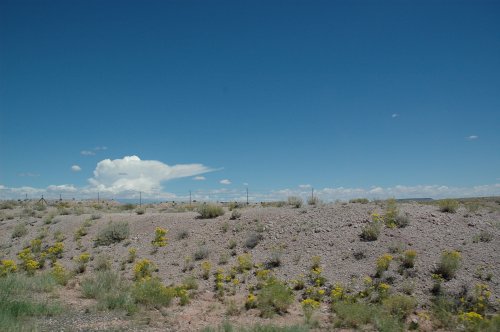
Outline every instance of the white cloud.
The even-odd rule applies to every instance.
[[[72,164],[71,169],[73,172],[77,172],[81,171],[81,167],[78,165],[73,165]]]
[[[94,150],[94,151],[98,151],[103,150],[103,151],[109,149],[105,146],[97,146],[99,147],[95,147]]]
[[[23,177],[37,177],[41,175],[37,173],[27,172],[25,173],[19,173],[18,176]]]
[[[47,192],[64,193],[75,193],[79,190],[77,188],[72,185],[68,184],[63,184],[65,185],[51,185],[47,187]]]
[[[302,189],[306,189],[311,188],[311,185],[309,184],[302,184],[298,186],[298,187]]]
[[[244,186],[247,186],[250,185],[246,182],[243,183]]]
[[[480,137],[476,135],[469,135],[471,136],[467,136],[466,139],[469,140],[476,140]]]
[[[171,166],[155,160],[142,160],[136,156],[127,156],[122,159],[117,159],[113,160],[107,159],[100,161],[93,172],[94,176],[89,179],[90,186],[95,190],[112,193],[116,195],[140,191],[147,194],[157,193],[161,192],[162,188],[161,183],[171,179],[194,176],[212,171],[211,169],[201,164],[183,164]]]
[[[95,152],[94,151],[86,150],[82,150],[80,153],[81,155],[86,156],[91,156],[95,155]]]
[[[231,184],[231,181],[228,179],[224,179],[218,182],[225,185],[227,185]]]
[[[390,116],[393,118],[399,117],[399,114],[395,113],[394,113]]]
[[[201,181],[205,180],[207,179],[203,176],[196,176],[192,178],[194,179],[192,180]]]

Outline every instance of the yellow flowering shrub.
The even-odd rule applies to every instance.
[[[62,265],[57,262],[55,263],[54,263],[50,272],[50,273],[56,282],[61,285],[66,285],[70,277],[70,275]]]
[[[56,242],[55,244],[47,249],[47,255],[50,260],[54,263],[57,259],[62,257],[62,255],[64,248],[64,244],[61,242]]]
[[[239,272],[249,271],[252,269],[253,265],[253,259],[251,254],[247,253],[240,255],[237,258],[238,265],[237,267]]]
[[[254,294],[250,293],[247,297],[246,301],[245,302],[245,308],[248,309],[256,308],[257,306],[257,298]]]
[[[11,273],[13,273],[17,271],[17,267],[16,263],[12,260],[1,260],[0,263],[0,277],[3,276],[5,276]]]
[[[128,252],[128,256],[127,261],[129,263],[133,263],[135,261],[137,254],[137,249],[135,248],[129,248]]]
[[[332,288],[330,296],[332,300],[332,302],[336,302],[344,300],[345,290],[340,284],[337,284]]]
[[[311,322],[312,316],[315,310],[317,310],[320,306],[320,302],[317,301],[313,299],[307,298],[309,299],[304,299],[301,303],[301,304],[304,314],[306,324],[308,324]]]
[[[201,263],[202,276],[206,281],[209,277],[212,267],[212,265],[210,261],[205,261]]]
[[[393,256],[389,254],[386,253],[378,258],[376,264],[376,270],[377,276],[381,276],[383,273],[384,272],[388,270],[390,264],[393,259]]]
[[[155,237],[153,241],[152,240],[152,245],[157,248],[166,246],[167,244],[167,238],[164,236],[167,234],[168,230],[160,227],[157,227],[155,230]]]
[[[411,250],[406,250],[402,259],[402,265],[406,268],[413,268],[415,263],[415,261],[417,254],[415,250],[413,250],[409,249]]]
[[[390,289],[390,285],[389,285],[385,283],[379,283],[377,289],[379,294],[379,298],[382,299],[386,298],[389,294]]]
[[[135,280],[141,280],[151,278],[152,274],[155,271],[156,267],[155,266],[150,260],[146,259],[142,259],[135,264],[134,267],[133,272],[134,270],[134,276]]]

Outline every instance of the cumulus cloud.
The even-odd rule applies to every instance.
[[[393,118],[399,117],[399,114],[395,113],[394,113],[390,116]]]
[[[303,189],[307,189],[311,188],[311,185],[309,184],[302,184],[298,186],[299,188]]]
[[[220,180],[219,183],[226,185],[232,184],[230,183],[232,182],[228,179],[222,179],[224,180]]]
[[[73,165],[72,164],[71,169],[73,172],[77,172],[81,171],[81,167],[78,165]]]
[[[93,173],[93,177],[89,179],[90,186],[96,190],[104,192],[108,192],[116,194],[134,191],[140,191],[144,193],[157,193],[162,191],[162,182],[178,178],[194,176],[212,171],[213,170],[201,164],[182,164],[170,166],[159,161],[153,160],[142,160],[137,156],[126,156],[125,158],[112,160],[108,159],[103,160],[98,163]]]
[[[243,183],[244,186],[247,186],[250,185],[246,182]]]
[[[192,178],[194,179],[192,180],[201,181],[205,180],[207,179],[203,176],[196,176]]]
[[[469,140],[476,140],[480,137],[476,135],[469,135],[471,136],[467,136],[466,139]]]

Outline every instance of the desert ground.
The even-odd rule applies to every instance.
[[[251,204],[225,203],[192,205],[172,202],[139,206],[111,201],[50,201],[46,203],[34,201],[2,201],[0,208],[0,303],[0,331],[200,331],[204,330],[293,331],[395,331],[408,330],[433,331],[498,331],[500,299],[500,197],[439,202],[358,201],[323,203],[319,201],[257,203]],[[200,209],[213,209],[219,215],[212,218],[200,218]],[[33,310],[14,308],[39,305]]]

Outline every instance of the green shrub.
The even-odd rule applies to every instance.
[[[268,318],[274,316],[275,313],[281,314],[285,313],[294,300],[294,295],[292,290],[287,286],[285,284],[278,281],[266,284],[260,291],[257,297],[257,307],[260,311],[262,316]]]
[[[12,238],[19,238],[25,236],[28,232],[27,228],[25,223],[20,223],[15,226],[13,231],[11,235]]]
[[[193,255],[194,260],[199,261],[197,260],[202,260],[208,258],[209,254],[209,250],[207,246],[206,245],[202,245],[197,248]]]
[[[179,240],[185,239],[189,237],[189,231],[187,229],[183,229],[181,230],[177,233],[176,239],[177,238]]]
[[[388,270],[390,264],[393,259],[393,256],[389,254],[384,254],[378,258],[376,262],[376,275],[380,277],[384,272]]]
[[[336,320],[335,324],[337,327],[356,328],[370,323],[375,315],[376,310],[375,310],[374,306],[368,304],[362,303],[351,303],[340,301],[342,302],[334,302],[332,305],[332,310],[336,315]]]
[[[263,238],[262,234],[255,232],[251,232],[245,241],[245,247],[251,249],[255,248],[257,245]]]
[[[413,268],[415,263],[416,256],[417,254],[415,250],[406,250],[402,259],[402,263],[403,267],[408,268]]]
[[[151,278],[147,279],[144,279],[135,283],[132,292],[134,298],[136,302],[148,306],[157,308],[170,305],[176,294],[175,290],[169,287],[165,287],[158,278]]]
[[[439,206],[441,212],[454,213],[455,213],[459,206],[459,205],[458,201],[450,199],[446,199],[438,202]]]
[[[448,280],[452,279],[455,275],[460,266],[461,260],[461,254],[457,251],[444,251],[441,256],[440,261],[436,270],[435,273],[440,274],[444,279]]]
[[[390,228],[392,228],[396,227],[396,218],[399,214],[399,212],[395,198],[391,198],[386,201],[386,209],[383,218],[386,226]]]
[[[107,224],[104,228],[100,229],[95,240],[95,244],[98,246],[104,245],[108,245],[119,242],[129,237],[129,223],[122,221],[118,222],[111,222]]]
[[[410,224],[410,220],[408,215],[407,214],[403,215],[401,214],[399,214],[395,217],[394,222],[395,226],[399,228],[403,228],[406,227]]]
[[[378,238],[380,234],[381,228],[380,222],[378,222],[374,221],[364,226],[360,235],[360,238],[364,241],[376,241]]]
[[[200,215],[199,218],[204,219],[209,219],[224,215],[224,210],[221,206],[213,204],[203,204],[198,207],[197,211]]]
[[[303,204],[303,199],[297,196],[291,196],[289,197],[288,198],[288,204],[291,205],[296,208],[300,208]]]
[[[414,298],[407,295],[394,295],[389,297],[382,301],[383,306],[390,314],[395,316],[402,320],[406,319],[406,317],[412,313],[415,308],[417,304],[416,300]]]

